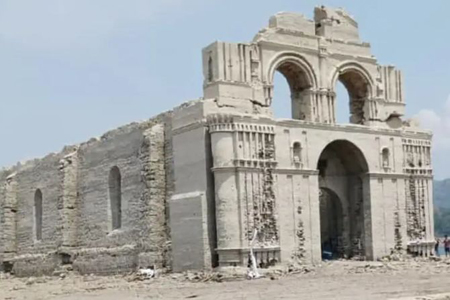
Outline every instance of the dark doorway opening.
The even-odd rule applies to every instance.
[[[352,143],[345,140],[336,140],[325,147],[320,156],[317,167],[319,171],[319,188],[321,239],[322,255],[323,259],[332,259],[345,258],[364,259],[366,255],[365,250],[365,212],[369,207],[363,198],[368,195],[364,189],[365,181],[367,181],[368,166],[365,158],[361,150]]]
[[[342,241],[343,235],[343,221],[342,206],[339,197],[332,191],[326,188],[321,188],[319,200],[320,202],[320,215],[321,237],[322,259],[337,259],[343,256],[343,245]]]

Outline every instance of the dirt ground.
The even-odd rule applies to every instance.
[[[280,271],[272,271],[263,278],[255,280],[247,280],[241,270],[227,273],[224,277],[214,273],[193,273],[161,275],[151,279],[143,280],[132,274],[124,276],[105,277],[87,276],[79,276],[70,272],[54,277],[32,278],[15,278],[0,273],[0,299],[58,299],[73,300],[77,299],[116,300],[141,299],[202,299],[227,300],[292,299],[404,299],[442,299],[450,299],[450,260],[437,261],[427,260],[411,260],[402,262],[361,262],[337,261],[324,263],[320,266],[288,274]],[[442,294],[432,297],[416,297],[419,296],[428,296]]]

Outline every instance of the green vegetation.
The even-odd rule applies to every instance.
[[[450,178],[442,181],[434,181],[434,186],[433,190],[434,196],[434,210],[435,228],[435,232],[436,236],[442,236],[446,234],[450,235]]]
[[[450,209],[446,208],[442,208],[440,209],[435,209],[434,217],[435,219],[435,232],[436,236],[443,236],[446,234],[450,235]]]

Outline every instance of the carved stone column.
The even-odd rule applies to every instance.
[[[335,93],[324,89],[318,90],[309,89],[304,91],[297,97],[295,102],[293,102],[293,118],[307,121],[312,122],[331,124],[335,123]]]
[[[215,115],[209,117],[208,121],[211,138],[211,145],[213,157],[213,170],[215,182],[215,193],[217,236],[217,250],[219,257],[219,266],[247,265],[251,243],[255,229],[258,233],[254,246],[256,261],[263,264],[280,260],[279,236],[276,211],[275,140],[274,127],[251,120],[234,116]]]
[[[234,156],[233,127],[232,118],[224,115],[218,115],[209,119],[211,139],[211,145],[213,157],[213,170],[215,182],[215,195],[216,215],[217,237],[217,250],[219,254],[219,265],[225,265],[242,264],[239,260],[239,256],[236,252],[241,246],[240,210],[239,203],[236,179],[236,172],[234,166]]]
[[[336,93],[331,91],[330,90],[327,94],[328,101],[329,105],[329,123],[331,124],[335,124],[336,122],[336,110],[335,105]]]

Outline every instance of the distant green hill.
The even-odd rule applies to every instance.
[[[433,193],[434,195],[434,207],[435,229],[435,234],[439,236],[446,234],[450,235],[450,179],[444,179],[446,180],[439,181],[435,180],[434,183]]]
[[[433,188],[434,196],[434,203],[435,207],[444,208],[450,208],[450,179],[444,179],[446,180],[439,181],[435,180],[434,183],[434,190]]]

